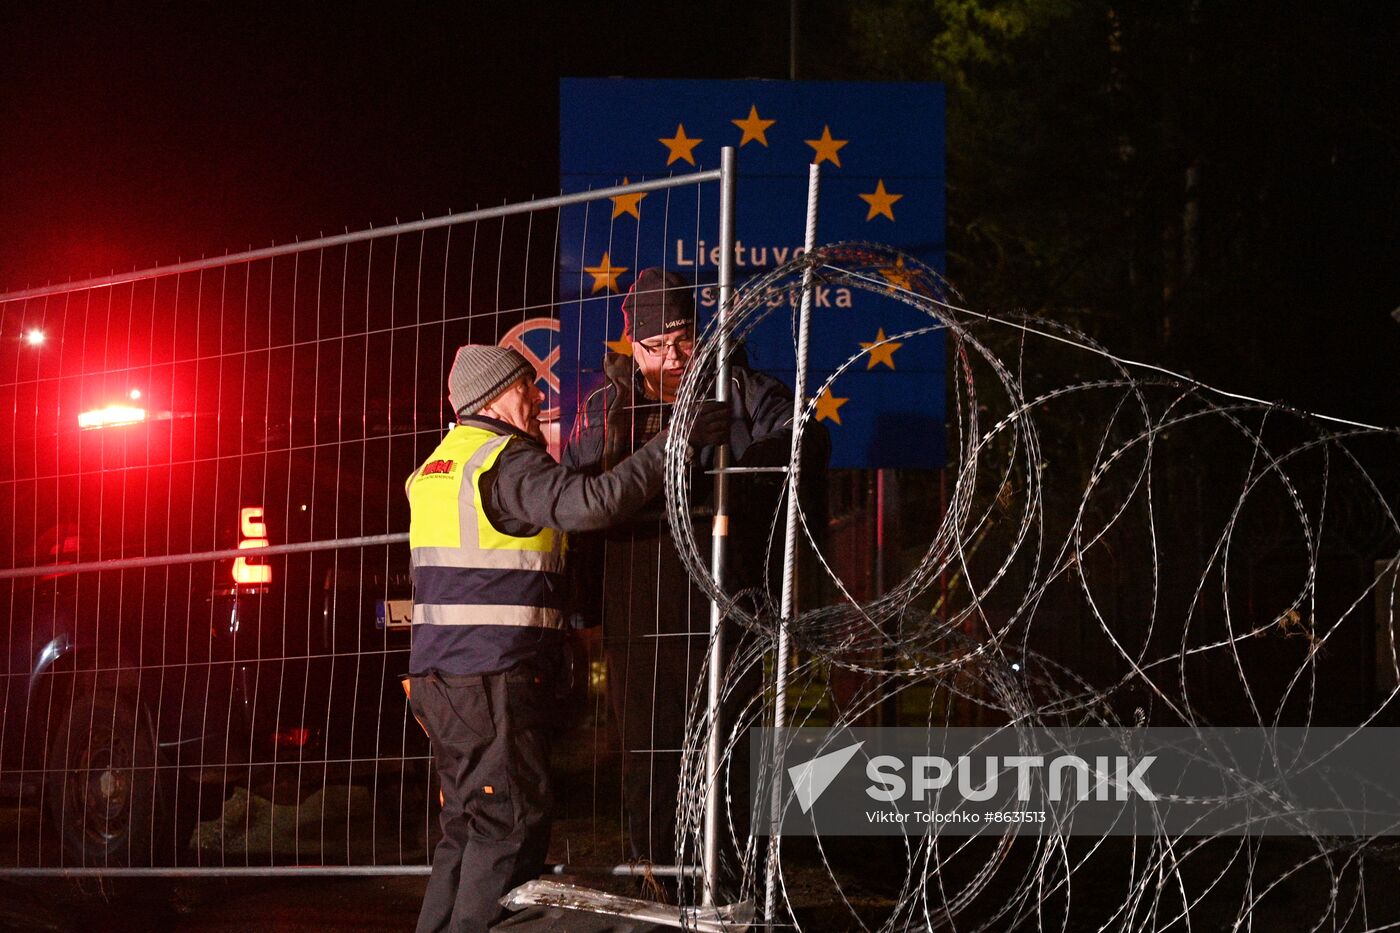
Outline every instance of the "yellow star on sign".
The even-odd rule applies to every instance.
[[[915,291],[917,272],[906,267],[903,256],[899,256],[894,266],[883,267],[879,269],[880,274],[895,287],[908,291]]]
[[[678,124],[675,136],[668,138],[661,138],[657,140],[669,149],[669,154],[666,164],[670,165],[679,160],[684,160],[693,166],[697,165],[693,156],[693,150],[704,139],[698,138],[687,138],[683,124]]]
[[[617,280],[620,274],[627,271],[629,267],[616,267],[611,264],[609,253],[605,252],[599,264],[593,267],[585,267],[584,271],[593,276],[594,281],[591,294],[595,294],[601,290],[607,289],[613,291],[619,290]]]
[[[882,215],[893,221],[895,220],[892,210],[893,203],[901,199],[904,195],[887,192],[882,179],[878,179],[876,191],[869,194],[859,194],[858,196],[869,204],[869,208],[866,219],[867,223],[878,215]]]
[[[838,167],[842,166],[837,152],[843,147],[848,144],[848,140],[840,140],[832,138],[828,124],[824,126],[821,138],[814,140],[805,140],[806,144],[813,148],[815,152],[814,164],[820,164],[824,161],[830,161]]]
[[[877,363],[883,363],[893,370],[896,369],[893,359],[893,353],[902,346],[902,342],[888,341],[881,327],[874,342],[859,342],[863,349],[870,351],[866,370],[873,369]]]
[[[640,193],[620,195],[610,198],[613,204],[611,219],[615,219],[624,214],[629,214],[640,221],[639,202],[647,196],[648,192],[638,192]],[[623,185],[629,185],[629,179],[624,176]]]
[[[842,424],[838,409],[848,402],[848,398],[834,396],[828,387],[817,400],[816,407],[816,421],[831,420],[838,425]]]
[[[751,141],[757,141],[765,147],[769,146],[766,140],[766,130],[777,122],[771,119],[765,120],[760,118],[756,110],[756,105],[752,105],[748,117],[744,119],[737,119],[730,121],[743,131],[740,143],[740,148]]]
[[[625,334],[617,340],[613,341],[605,341],[605,345],[610,351],[626,356],[632,356],[632,347],[630,339]]]

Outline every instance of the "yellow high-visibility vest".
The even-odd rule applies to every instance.
[[[457,425],[405,483],[411,507],[410,542],[414,595],[413,622],[415,634],[421,626],[513,626],[556,629],[562,626],[564,533],[548,527],[526,538],[507,534],[494,527],[481,503],[480,481],[514,437],[471,425]],[[434,641],[448,635],[439,629]]]

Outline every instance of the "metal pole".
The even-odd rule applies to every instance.
[[[706,907],[716,905],[720,861],[719,853],[721,801],[720,784],[722,733],[721,710],[724,661],[723,614],[718,601],[712,601],[710,616],[710,651],[707,682],[707,707],[706,790],[704,824],[704,864],[702,902]],[[717,401],[728,402],[730,381],[729,338],[725,327],[732,303],[735,249],[736,150],[725,146],[721,151],[719,233],[719,345],[715,391]],[[711,575],[721,592],[725,585],[725,564],[728,530],[728,446],[723,444],[716,450],[712,536]]]
[[[720,180],[722,170],[708,170],[685,175],[522,202],[337,235],[264,248],[55,285],[27,289],[0,294],[0,304],[15,301],[134,282],[161,276],[197,271],[381,238],[460,224],[573,205],[619,195],[654,191]]]
[[[144,568],[241,558],[260,559],[267,556],[404,543],[409,540],[408,532],[276,545],[253,549],[228,549],[191,553],[132,558],[113,559],[0,570],[0,580],[45,576],[54,576],[85,572]]]
[[[150,877],[269,877],[360,876],[425,876],[431,873],[431,865],[290,865],[264,866],[111,867],[32,867],[0,868],[0,877],[64,877],[69,878]],[[677,877],[696,873],[696,869],[678,866],[659,866],[624,864],[609,866],[576,865],[556,863],[545,866],[544,874],[627,877],[650,875],[661,877]]]
[[[782,789],[780,758],[782,743],[781,731],[786,723],[786,696],[790,647],[790,627],[798,610],[797,591],[797,555],[799,519],[800,435],[797,429],[805,406],[805,386],[809,347],[811,299],[814,280],[813,268],[809,264],[804,270],[799,315],[795,371],[792,427],[793,433],[789,459],[783,582],[775,664],[774,728],[775,754],[770,815],[770,832],[767,862],[764,919],[770,928],[775,924],[778,858],[781,841]],[[804,250],[809,254],[815,246],[820,170],[816,163],[809,166],[809,181]]]
[[[0,878],[173,878],[248,877],[401,876],[430,875],[431,865],[322,865],[204,866],[179,867],[92,867],[52,868],[34,867],[0,868]]]

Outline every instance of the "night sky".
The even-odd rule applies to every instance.
[[[375,225],[555,192],[558,184],[558,77],[565,76],[784,78],[788,72],[788,2],[577,3],[309,5],[158,4],[143,12],[65,5],[7,6],[0,20],[0,291]],[[1400,364],[1400,327],[1388,315],[1400,302],[1395,245],[1383,241],[1394,230],[1400,192],[1357,175],[1339,183],[1376,209],[1343,235],[1319,230],[1317,258],[1305,278],[1322,292],[1334,281],[1345,285],[1349,314],[1321,323],[1327,355],[1299,361],[1292,400],[1346,414],[1348,392],[1335,384],[1352,378],[1369,401],[1363,414],[1382,417],[1392,406]],[[807,0],[802,7],[800,77],[871,78],[851,50],[846,4]],[[1394,126],[1394,103],[1375,105],[1375,87],[1341,87],[1336,106],[1372,105]],[[1396,178],[1396,140],[1362,160],[1389,184]],[[1202,378],[1219,378],[1229,370],[1203,366]],[[1305,144],[1311,127],[1290,127]],[[1310,63],[1299,60],[1298,75],[1306,79]]]
[[[704,3],[705,11],[642,21],[629,3],[530,3],[509,4],[360,5],[359,12],[297,4],[249,5],[164,4],[140,16],[110,11],[82,16],[9,10],[0,17],[0,287],[4,290],[320,234],[556,192],[558,185],[558,77],[568,75],[784,77],[788,68],[787,3]],[[713,54],[726,35],[744,37],[741,53]]]

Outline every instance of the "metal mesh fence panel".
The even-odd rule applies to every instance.
[[[623,279],[597,266],[631,267],[645,237],[693,242],[698,212],[715,209],[717,170],[630,188],[652,192],[647,211],[620,233],[608,191],[510,206],[0,297],[5,318],[33,336],[0,347],[0,529],[0,605],[5,613],[0,770],[0,871],[256,870],[314,866],[419,871],[432,859],[439,807],[425,735],[407,709],[405,684],[412,633],[405,480],[439,441],[453,417],[446,400],[446,375],[456,347],[467,342],[515,345],[537,367],[554,455],[587,387],[600,379],[592,348],[562,346],[586,316],[617,332]],[[561,767],[567,770],[552,858],[604,865],[628,861],[616,781],[622,745],[604,700],[601,637],[574,635],[572,694],[561,696]],[[613,214],[607,224],[583,222],[584,242],[565,242],[570,211]],[[686,223],[674,227],[670,204],[687,198]]]

